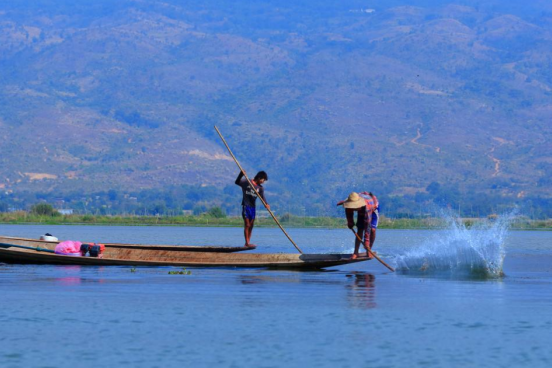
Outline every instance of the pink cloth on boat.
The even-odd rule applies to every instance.
[[[55,248],[55,252],[56,254],[73,256],[81,256],[80,248],[82,243],[78,241],[73,241],[67,240],[69,241],[64,241],[59,243]]]

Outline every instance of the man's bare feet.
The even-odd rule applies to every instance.
[[[356,259],[357,257],[358,259],[358,255],[357,254],[353,254],[351,257],[352,260]]]
[[[370,251],[367,250],[365,253],[361,253],[360,255],[361,257],[365,257],[369,259],[373,259],[374,258]]]
[[[245,244],[245,247],[250,248],[254,248],[258,247],[254,244],[250,244],[252,243],[248,244]]]

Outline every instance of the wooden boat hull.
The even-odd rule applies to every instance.
[[[305,268],[318,269],[369,260],[364,256],[353,260],[350,254],[274,254],[252,253],[228,253],[169,250],[146,248],[118,247],[106,248],[103,258],[87,257],[74,257],[50,253],[52,249],[46,249],[44,242],[39,241],[40,245],[32,245],[38,242],[31,240],[25,244],[20,237],[18,244],[11,245],[28,246],[34,249],[25,249],[13,247],[5,247],[10,245],[4,236],[0,238],[0,262],[23,264],[81,265],[100,266],[169,266],[198,267],[251,267],[274,268]]]

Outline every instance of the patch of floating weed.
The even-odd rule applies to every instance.
[[[190,272],[192,271],[186,270],[186,268],[182,268],[182,270],[178,271],[169,271],[168,274],[171,275],[189,275],[193,274]]]

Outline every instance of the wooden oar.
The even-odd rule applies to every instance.
[[[0,247],[3,248],[8,248],[12,247],[24,249],[34,250],[40,252],[56,253],[54,252],[56,251],[48,249],[37,247],[32,247],[16,245],[8,244],[4,243],[0,243]]]
[[[373,252],[368,247],[368,250],[367,251],[373,256],[381,263],[386,267],[393,272],[395,272],[395,271],[392,267],[387,264],[382,260]],[[358,240],[362,243],[362,240],[354,229],[351,229],[352,231],[355,235]]]
[[[238,161],[232,152],[229,146],[222,135],[216,125],[214,127],[221,139],[225,145],[228,151],[241,171],[251,187],[255,192],[257,196],[263,204],[276,223],[290,241],[299,252],[299,253],[303,254],[302,250],[295,243],[284,229],[266,203],[260,195],[257,190],[248,177]]]

